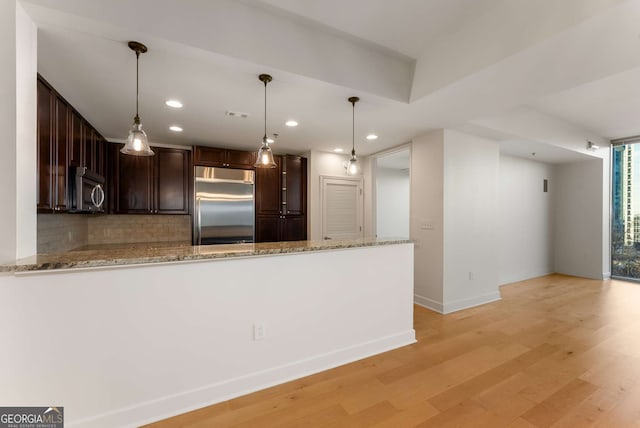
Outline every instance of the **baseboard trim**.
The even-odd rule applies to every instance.
[[[406,331],[367,342],[333,351],[265,370],[230,379],[191,390],[185,391],[92,417],[67,423],[68,427],[96,428],[101,427],[131,427],[144,425],[244,395],[316,373],[394,349],[415,343],[415,329]]]
[[[449,303],[444,303],[443,313],[446,314],[485,304],[500,300],[501,300],[501,296],[498,290],[491,293],[475,297],[460,300]]]
[[[604,272],[603,274],[603,278],[601,279],[606,280],[611,279],[611,272]]]
[[[425,297],[414,293],[414,303],[419,306],[421,306],[439,313],[443,313],[443,306],[442,302],[438,302],[434,300]]]

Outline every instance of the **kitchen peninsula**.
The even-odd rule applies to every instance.
[[[44,255],[0,267],[0,324],[7,351],[0,356],[0,376],[5,387],[1,400],[25,403],[55,402],[64,406],[68,426],[95,427],[140,425],[350,362],[416,341],[412,323],[413,303],[413,243],[405,240],[364,240],[348,241],[292,242],[193,247],[189,246],[83,251]],[[386,262],[372,264],[371,259]]]

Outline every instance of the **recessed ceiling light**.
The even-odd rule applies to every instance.
[[[182,108],[183,106],[182,102],[181,102],[177,100],[171,99],[172,100],[168,100],[164,103],[168,106],[174,108]]]
[[[170,130],[176,132],[182,132],[183,130],[183,128],[179,126],[174,125],[169,127]]]
[[[289,120],[284,124],[289,127],[294,127],[298,126],[298,122],[294,120]]]
[[[333,150],[334,152],[339,153],[343,152],[345,151],[341,148],[337,148]]]
[[[369,140],[375,140],[379,137],[378,136],[374,134],[370,134],[366,136],[366,139]]]

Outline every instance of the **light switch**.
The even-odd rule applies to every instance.
[[[423,230],[433,230],[434,228],[433,224],[433,220],[429,219],[422,219],[420,222],[420,229]]]

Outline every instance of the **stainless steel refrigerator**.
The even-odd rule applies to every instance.
[[[254,171],[237,169],[204,167],[198,166],[195,169],[195,182],[194,245],[201,245],[252,242],[254,241]]]

